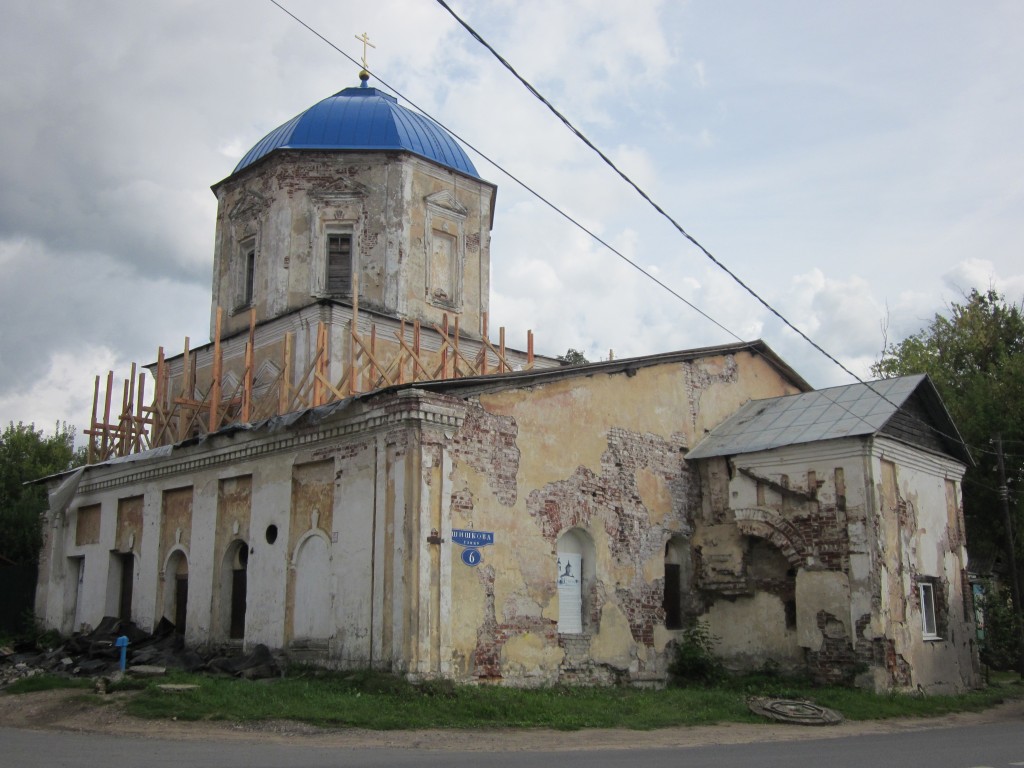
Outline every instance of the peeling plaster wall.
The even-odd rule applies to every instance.
[[[980,678],[972,597],[966,574],[967,559],[959,487],[963,472],[963,465],[916,452],[890,439],[875,439],[870,459],[875,479],[875,493],[879,501],[880,518],[891,524],[878,532],[880,607],[874,629],[888,644],[890,682],[901,687],[938,693],[959,691],[979,684]],[[933,582],[939,639],[924,639],[918,586],[923,579]]]
[[[699,477],[683,460],[687,448],[730,413],[739,401],[793,392],[794,388],[760,359],[742,354],[714,356],[690,362],[647,367],[624,373],[576,377],[538,386],[483,394],[469,403],[462,429],[453,437],[451,491],[445,505],[449,521],[444,530],[471,528],[495,533],[495,544],[481,548],[482,564],[472,568],[461,562],[461,546],[440,545],[451,568],[453,613],[450,647],[444,648],[455,677],[528,685],[562,682],[663,681],[669,644],[678,634],[666,628],[663,604],[666,542],[673,536],[689,537],[700,500]],[[591,544],[593,564],[583,555],[583,634],[559,634],[555,560],[563,536],[577,530]],[[683,595],[692,595],[684,582]]]
[[[706,491],[693,538],[697,563],[697,586],[708,607],[706,617],[720,653],[737,669],[757,668],[768,655],[784,666],[803,667],[822,682],[853,682],[880,690],[921,687],[927,690],[962,690],[978,683],[972,612],[966,611],[962,583],[965,554],[957,485],[964,469],[961,464],[887,440],[842,439],[700,462]],[[790,626],[784,627],[785,601],[770,601],[767,595],[780,589],[760,582],[751,571],[751,552],[757,541],[775,550],[790,563],[794,586]],[[936,578],[948,608],[948,631],[941,641],[923,641],[916,573]],[[758,626],[758,640],[750,639],[750,626]]]
[[[462,331],[479,339],[489,296],[489,236],[494,186],[405,153],[280,151],[217,187],[218,213],[214,260],[211,332],[213,336],[217,306],[224,309],[223,334],[228,335],[248,328],[248,307],[239,307],[240,277],[239,260],[253,247],[256,252],[254,299],[258,323],[309,305],[316,296],[326,294],[322,275],[326,233],[336,232],[353,234],[353,262],[358,279],[360,305],[387,314],[439,324],[444,314],[462,315]],[[430,289],[429,256],[432,231],[447,232],[454,237],[458,295],[439,297]]]
[[[466,398],[411,388],[354,400],[325,417],[277,431],[251,430],[219,434],[164,455],[89,468],[64,527],[53,529],[52,570],[48,615],[58,622],[68,613],[68,576],[83,559],[85,576],[76,609],[94,623],[110,603],[109,553],[132,527],[138,552],[137,621],[150,629],[168,609],[165,568],[172,553],[188,557],[189,593],[186,640],[196,646],[223,636],[226,557],[235,541],[249,544],[244,647],[262,642],[293,657],[341,667],[374,666],[422,676],[528,685],[552,682],[658,682],[664,678],[668,648],[679,632],[664,625],[666,542],[685,550],[702,506],[698,471],[684,462],[685,450],[744,397],[723,390],[743,390],[746,397],[770,397],[796,389],[759,357],[740,353],[520,384],[514,378]],[[583,633],[558,633],[557,552],[569,542],[583,555]],[[464,564],[451,537],[454,527],[495,532],[477,568]],[[99,505],[100,542],[75,545],[78,509]],[[677,555],[685,613],[697,614],[702,606],[692,588],[696,559]]]
[[[69,633],[83,623],[94,627],[116,602],[112,550],[137,553],[133,620],[151,631],[172,605],[173,574],[165,572],[171,557],[186,557],[189,586],[185,640],[195,647],[226,640],[227,555],[239,541],[248,545],[244,648],[261,642],[292,656],[340,667],[374,667],[440,675],[438,630],[444,619],[420,600],[419,588],[437,577],[429,568],[423,580],[418,571],[429,548],[423,532],[440,519],[440,498],[410,479],[423,467],[446,488],[445,444],[461,422],[464,406],[456,399],[408,390],[351,405],[316,425],[282,431],[246,431],[214,437],[159,458],[146,457],[89,468],[67,513],[47,522],[47,576],[38,600],[47,625]],[[326,553],[325,570],[312,593],[295,595],[299,548],[314,533]],[[325,604],[323,634],[315,638],[294,638],[295,600],[311,600],[316,608]]]
[[[693,541],[700,566],[697,586],[708,607],[707,617],[712,634],[718,638],[718,650],[735,669],[755,669],[768,658],[791,670],[807,670],[823,681],[851,681],[864,660],[857,655],[857,627],[872,610],[872,586],[869,577],[871,555],[865,533],[870,508],[864,478],[864,447],[860,441],[850,440],[791,447],[701,462],[707,493]],[[777,553],[783,564],[774,583],[767,583],[751,570],[752,555],[760,546]],[[757,626],[759,639],[752,648],[750,626]]]

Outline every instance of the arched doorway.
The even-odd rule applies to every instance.
[[[184,634],[186,629],[188,590],[188,562],[186,554],[180,549],[174,551],[168,558],[165,568],[164,599],[164,615],[174,623],[176,634]]]
[[[226,630],[227,638],[234,640],[244,639],[247,598],[247,566],[249,551],[248,544],[242,540],[234,540],[227,548],[221,563],[218,618],[222,633]]]
[[[689,550],[687,541],[682,536],[673,536],[666,542],[664,566],[664,585],[663,606],[665,613],[665,625],[667,629],[681,629],[684,625],[684,580],[688,578]]]

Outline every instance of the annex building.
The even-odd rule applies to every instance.
[[[930,381],[914,377],[816,391],[760,340],[570,367],[534,353],[532,333],[519,350],[489,332],[490,236],[496,193],[449,134],[363,79],[270,132],[214,190],[219,202],[214,253],[210,343],[159,359],[117,393],[97,380],[89,466],[49,479],[50,503],[37,597],[37,616],[65,634],[113,614],[150,629],[166,616],[193,646],[262,643],[290,657],[340,667],[377,667],[415,676],[524,685],[556,683],[661,683],[685,625],[705,620],[727,665],[740,670],[772,665],[875,688],[954,691],[979,683],[974,618],[968,579],[959,482],[970,459]]]

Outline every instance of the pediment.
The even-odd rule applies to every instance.
[[[269,200],[265,197],[254,191],[246,189],[242,194],[237,203],[233,206],[228,215],[232,221],[256,218],[269,207]]]
[[[431,194],[424,199],[428,207],[442,210],[447,213],[463,218],[468,215],[469,210],[458,201],[451,191],[447,190]]]
[[[343,199],[361,198],[367,196],[369,191],[366,186],[346,176],[338,176],[333,179],[310,190],[309,194],[313,198],[320,201],[329,201]]]

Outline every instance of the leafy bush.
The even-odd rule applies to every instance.
[[[675,657],[668,667],[673,684],[682,687],[693,685],[711,686],[725,678],[725,671],[721,661],[714,655],[713,648],[716,639],[710,632],[706,623],[697,621],[684,629],[675,649]]]
[[[980,657],[982,662],[994,670],[1011,670],[1017,668],[1019,648],[1019,634],[1015,620],[1009,588],[1005,585],[986,580],[979,604],[983,618],[983,636],[980,642]]]

